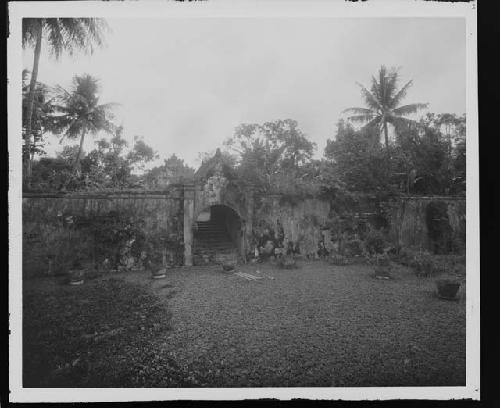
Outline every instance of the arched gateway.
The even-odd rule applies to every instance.
[[[244,256],[243,235],[244,222],[236,211],[227,205],[215,204],[199,213],[194,225],[193,263],[196,265],[203,264],[217,263],[221,258]]]
[[[240,183],[230,165],[218,149],[214,157],[202,163],[195,175],[195,185],[184,185],[184,251],[185,265],[203,265],[217,263],[223,258],[230,256],[244,259],[248,250],[252,233],[253,199],[252,189]]]

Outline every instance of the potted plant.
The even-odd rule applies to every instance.
[[[440,278],[436,280],[437,292],[439,298],[447,300],[457,300],[457,295],[461,285],[460,281],[456,277],[452,276],[446,276]]]
[[[389,258],[386,254],[375,254],[372,258],[372,262],[374,266],[374,274],[373,276],[377,279],[382,279],[387,280],[392,278],[390,272],[391,266]]]
[[[332,253],[328,259],[329,263],[333,265],[344,266],[348,264],[348,259],[343,255],[336,253]]]
[[[159,265],[155,265],[152,269],[152,278],[155,279],[161,279],[166,277],[166,270],[163,266]]]
[[[295,269],[297,266],[296,262],[293,255],[286,255],[278,259],[278,264],[277,262],[278,267],[282,268],[283,269]]]
[[[160,264],[160,262],[156,262],[153,260],[150,264],[152,272],[152,278],[155,279],[161,279],[166,277],[166,251],[164,248],[162,251],[162,260]]]
[[[237,263],[237,258],[235,254],[227,254],[229,255],[218,256],[218,260],[221,265],[222,265],[222,269],[227,272],[233,271],[236,267]]]
[[[82,259],[77,255],[75,259],[72,261],[70,270],[69,271],[69,284],[72,285],[80,285],[84,283],[84,271]]]

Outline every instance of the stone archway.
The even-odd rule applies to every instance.
[[[194,265],[204,265],[218,263],[225,258],[237,258],[244,255],[244,238],[245,222],[235,209],[227,205],[221,204],[213,204],[199,212],[193,224],[193,261]]]

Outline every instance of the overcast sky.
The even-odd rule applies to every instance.
[[[321,155],[328,139],[333,137],[335,126],[344,108],[363,105],[357,81],[367,85],[382,64],[401,67],[401,84],[413,78],[414,83],[404,103],[428,102],[430,111],[438,113],[447,112],[461,114],[465,112],[465,20],[453,18],[323,18],[278,19],[272,18],[219,18],[177,19],[160,19],[107,19],[112,31],[107,37],[107,46],[90,56],[64,57],[56,62],[43,48],[39,71],[39,80],[50,85],[58,84],[69,88],[73,75],[87,73],[99,78],[102,86],[101,102],[117,102],[122,105],[116,109],[116,123],[124,125],[124,137],[132,143],[134,135],[142,136],[164,159],[174,153],[196,167],[198,153],[213,150],[221,145],[239,123],[256,123],[289,118],[297,120],[301,129],[318,145],[317,157]],[[31,70],[33,53],[28,49],[24,54],[24,67]],[[85,146],[87,151],[93,148],[93,140],[90,136]],[[54,142],[48,151],[60,150],[61,146]]]

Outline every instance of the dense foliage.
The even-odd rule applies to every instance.
[[[371,90],[361,87],[368,108],[352,108],[359,114],[338,122],[332,139],[327,140],[322,159],[313,158],[316,146],[300,128],[297,121],[290,119],[239,125],[232,136],[225,141],[226,151],[221,153],[230,181],[244,186],[252,184],[256,191],[292,197],[311,196],[327,194],[346,208],[351,208],[358,194],[367,194],[383,199],[400,194],[432,195],[465,194],[466,170],[465,140],[466,124],[465,115],[443,114],[428,114],[416,122],[403,117],[421,108],[423,104],[399,105],[412,83],[411,80],[398,90],[398,72],[381,67],[378,78],[373,78]],[[98,80],[88,75],[74,76],[72,89],[67,91],[59,86],[55,93],[42,84],[38,84],[31,126],[33,136],[26,145],[32,156],[43,154],[44,134],[48,132],[61,135],[61,143],[69,139],[79,139],[79,146],[65,145],[63,151],[54,158],[43,157],[33,163],[34,171],[30,181],[31,187],[40,190],[87,190],[107,188],[162,188],[170,184],[192,182],[196,171],[174,154],[164,160],[163,164],[147,170],[145,166],[159,156],[140,138],[135,137],[133,147],[129,149],[122,135],[124,127],[117,127],[111,121],[113,104],[101,104],[98,97],[99,87]],[[96,134],[102,131],[110,133],[112,138],[97,141],[95,149],[86,154],[81,150],[86,134]],[[379,144],[381,132],[386,135],[387,123],[393,124],[395,137],[391,143]],[[198,175],[210,170],[214,154],[204,155]],[[28,104],[28,85],[24,84],[24,107]],[[370,118],[368,124],[360,128],[352,124]],[[26,129],[27,114],[24,108],[23,117]]]
[[[153,189],[174,183],[179,183],[192,182],[194,176],[195,170],[174,154],[172,154],[168,159],[164,160],[163,165],[154,167],[145,173],[143,177],[146,186]]]
[[[96,143],[97,148],[91,151],[81,159],[80,170],[77,174],[73,170],[73,165],[80,150],[79,145],[67,146],[54,158],[44,157],[34,162],[32,182],[32,189],[48,191],[70,191],[93,190],[128,188],[141,187],[141,178],[133,172],[136,168],[140,168],[157,157],[156,152],[141,139],[136,136],[133,148],[127,150],[128,144],[121,136],[120,126],[111,140],[101,139]]]
[[[237,171],[240,178],[255,185],[260,190],[267,192],[297,192],[297,186],[304,185],[310,185],[309,181],[317,174],[317,164],[312,159],[316,145],[300,130],[296,121],[289,119],[260,124],[243,124],[237,127],[233,136],[226,141],[225,145],[237,154]]]

